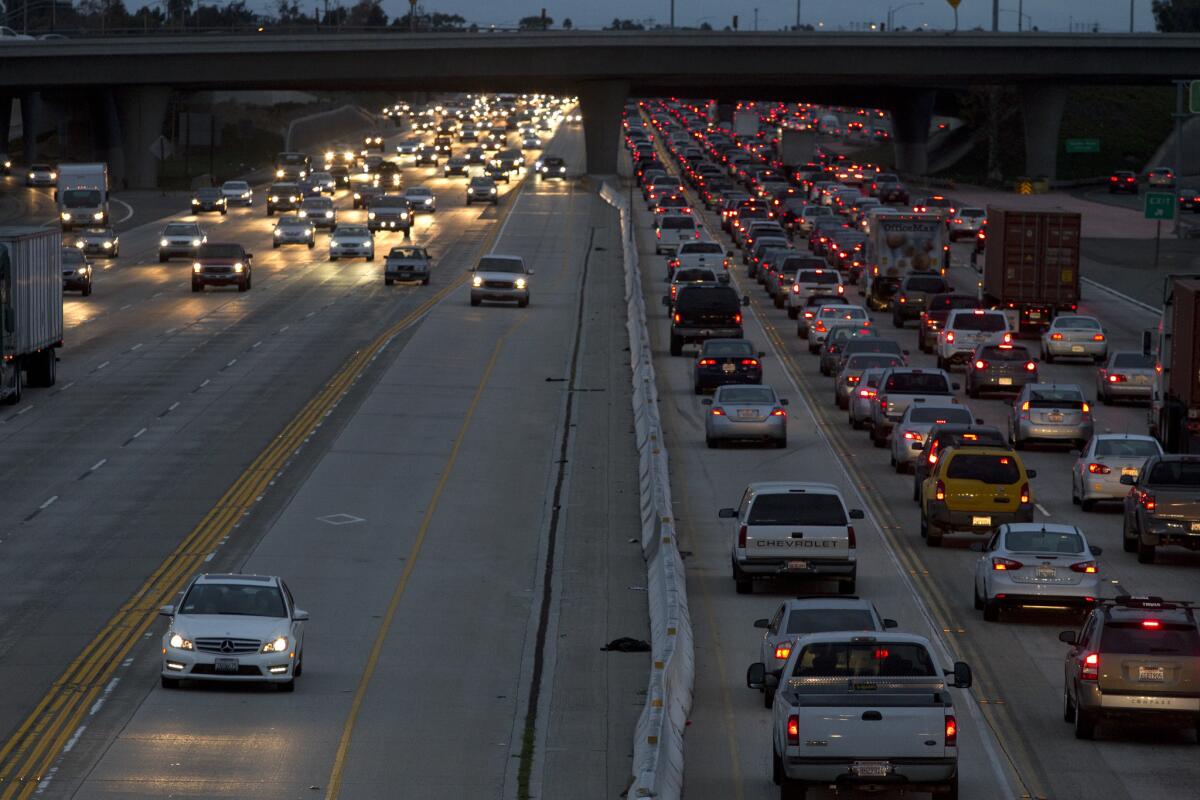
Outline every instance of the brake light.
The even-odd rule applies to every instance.
[[[826,327],[825,322],[822,320],[818,320],[815,324],[815,332],[826,332]]]
[[[1024,412],[1028,412],[1030,409],[1030,402],[1028,401],[1024,401],[1020,409]]]
[[[844,294],[844,285],[839,284],[837,287],[837,294],[840,295]]]
[[[740,312],[739,312],[735,314],[734,319],[735,324],[741,324],[742,322],[742,316]]]
[[[944,501],[946,496],[945,491],[945,485],[943,481],[939,479],[935,485],[935,499],[939,501]]]
[[[705,359],[701,359],[698,363],[699,366],[714,366],[718,363],[715,359],[707,358]]]
[[[946,746],[956,746],[957,734],[957,726],[956,719],[953,715],[945,714],[945,742]]]
[[[905,439],[919,443],[923,442],[922,436],[918,433],[911,431],[907,431],[903,434]]]
[[[1098,653],[1089,653],[1082,659],[1080,680],[1097,681],[1099,672],[1100,658]]]
[[[1105,475],[1111,473],[1111,469],[1106,465],[1098,463],[1091,463],[1087,466],[1089,473]]]
[[[954,343],[955,339],[955,333],[952,331],[947,331],[945,334],[945,339],[946,343],[950,344]]]
[[[800,286],[794,283],[791,288],[792,293],[799,294],[800,292]],[[812,314],[811,312],[805,312],[806,318],[811,318]]]
[[[1146,511],[1153,512],[1156,510],[1156,496],[1149,492],[1144,491],[1140,493],[1139,501],[1140,503]]]
[[[861,380],[861,376],[849,375],[846,380],[847,384],[856,384]]]
[[[798,715],[789,715],[787,722],[787,739],[789,745],[799,745],[799,730]]]
[[[847,526],[848,540],[848,547],[851,549],[856,549],[856,536],[855,531],[853,526]]]
[[[1050,338],[1055,341],[1059,341],[1063,339],[1063,334],[1059,333],[1053,333]]]
[[[743,550],[747,544],[747,525],[740,525],[738,533],[738,547]]]
[[[1083,561],[1071,565],[1070,569],[1075,572],[1087,574],[1095,574],[1097,571],[1097,565],[1095,561]]]
[[[673,317],[674,322],[678,324],[679,323],[681,323],[681,314],[677,313],[675,313]]]
[[[759,364],[757,359],[750,358],[746,358],[741,360],[741,366],[758,366]]]
[[[865,388],[859,390],[859,397],[867,399],[873,398],[876,394],[875,390]]]
[[[974,365],[975,369],[981,370],[986,369],[988,365],[986,361],[980,360],[975,360]]]
[[[1037,370],[1037,366],[1035,362],[1030,361],[1025,364],[1025,369],[1028,371],[1033,372]]]
[[[786,416],[786,411],[781,408],[775,408],[772,412],[772,416],[781,417]]]
[[[1020,502],[1023,504],[1028,504],[1031,499],[1031,490],[1028,481],[1021,486],[1020,493]]]
[[[1161,622],[1157,620],[1151,619],[1146,619],[1141,622],[1142,627],[1148,629],[1159,629],[1161,626]]]
[[[1090,407],[1088,403],[1084,402],[1081,409],[1082,413],[1086,415],[1090,413]]]
[[[699,229],[697,229],[694,236],[695,240],[700,238],[700,233]]]
[[[661,229],[657,229],[656,232],[656,236],[657,238],[661,239]]]
[[[1108,382],[1113,383],[1122,383],[1127,381],[1126,376],[1118,374],[1110,374],[1108,377]]]
[[[898,302],[902,304],[906,304],[907,300],[907,299],[906,295],[902,294],[898,296]]]
[[[1022,563],[1014,560],[1001,557],[992,557],[992,567],[994,571],[1011,571],[1020,569],[1024,566]]]
[[[789,657],[791,649],[790,643],[782,643],[777,645],[774,652],[774,656],[776,659],[785,660]]]

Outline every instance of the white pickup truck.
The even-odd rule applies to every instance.
[[[842,631],[810,634],[797,639],[782,670],[768,672],[762,661],[751,665],[747,673],[747,686],[776,692],[772,709],[773,781],[781,787],[781,800],[804,800],[809,787],[836,787],[869,790],[897,789],[933,793],[934,797],[958,800],[958,725],[949,688],[967,689],[972,685],[970,666],[958,661],[951,672],[939,669],[927,639],[910,633]]]
[[[908,367],[892,367],[881,378],[876,400],[872,407],[869,422],[871,442],[881,448],[887,445],[890,432],[911,405],[928,403],[942,405],[959,403],[955,394],[961,386],[953,381],[945,370]]]
[[[667,260],[667,279],[670,280],[675,270],[682,268],[705,268],[710,269],[719,276],[723,274],[726,283],[728,279],[728,272],[732,251],[726,251],[720,243],[709,240],[692,240],[680,242],[674,256]]]
[[[857,554],[855,532],[850,521],[865,517],[861,510],[848,511],[838,489],[830,484],[798,482],[758,482],[747,485],[737,508],[724,508],[719,511],[719,517],[733,520],[732,541],[732,574],[738,594],[752,593],[754,578],[769,579],[805,578],[838,581],[840,593],[853,594],[856,584]]]

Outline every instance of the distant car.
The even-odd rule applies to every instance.
[[[892,324],[896,327],[903,327],[907,320],[920,319],[930,299],[953,291],[950,282],[936,272],[911,272],[899,282],[891,307],[892,315]]]
[[[437,211],[437,204],[436,197],[431,189],[421,186],[410,187],[404,192],[404,196],[414,213],[432,213]]]
[[[1041,383],[1026,385],[1017,396],[1010,410],[1008,426],[1011,441],[1016,449],[1021,449],[1031,442],[1043,442],[1063,444],[1080,448],[1094,435],[1094,423],[1089,406],[1079,386],[1072,384],[1055,384]]]
[[[160,236],[158,255],[159,262],[163,263],[175,256],[186,256],[194,259],[200,247],[207,242],[207,236],[198,224],[187,222],[174,222],[166,224]]]
[[[1120,482],[1122,476],[1136,477],[1147,459],[1162,454],[1162,448],[1153,437],[1142,435],[1103,433],[1093,437],[1082,450],[1072,470],[1072,501],[1081,506],[1083,511],[1091,511],[1097,502],[1107,500],[1123,500],[1130,490]]]
[[[393,194],[383,194],[372,199],[368,207],[368,228],[372,231],[401,231],[407,236],[411,235],[413,213],[407,200],[403,195]]]
[[[463,156],[467,164],[474,165],[481,165],[486,163],[486,150],[482,147],[473,147],[466,150]]]
[[[279,218],[274,228],[273,235],[272,247],[277,248],[285,244],[304,244],[311,250],[315,245],[315,228],[312,222],[297,215],[284,215]]]
[[[449,177],[453,175],[462,176],[467,176],[468,172],[469,164],[466,158],[462,156],[451,156],[443,166],[443,173],[444,177]]]
[[[1169,167],[1161,166],[1147,171],[1147,186],[1155,188],[1171,188],[1175,186],[1175,172]]]
[[[294,183],[277,183],[269,187],[267,194],[266,212],[268,217],[273,216],[278,211],[294,211],[298,209],[303,198],[300,186]]]
[[[1000,343],[980,345],[965,366],[965,391],[969,397],[978,397],[985,392],[1016,392],[1027,384],[1038,382],[1038,365],[1024,345],[1000,342]]]
[[[350,172],[348,166],[341,164],[335,164],[328,167],[328,172],[334,179],[338,186],[348,186],[350,182]]]
[[[85,229],[75,235],[75,247],[86,255],[96,255],[108,258],[117,258],[119,254],[119,237],[111,227],[95,227]]]
[[[352,183],[353,188],[352,195],[352,209],[368,208],[378,198],[385,194],[384,189],[374,182]]]
[[[415,155],[418,149],[422,144],[421,139],[416,137],[410,137],[402,140],[396,146],[396,150],[399,155]]]
[[[191,288],[192,292],[202,292],[206,286],[235,285],[241,293],[252,288],[252,254],[247,252],[240,244],[228,243],[205,243],[199,248],[194,261]]]
[[[837,327],[848,326],[858,328],[870,328],[871,321],[867,310],[860,306],[836,303],[819,306],[809,324],[808,349],[812,355],[820,351],[831,330]]]
[[[912,498],[914,502],[920,502],[923,483],[946,450],[953,448],[989,447],[1004,448],[1008,445],[1007,438],[997,427],[970,424],[935,424],[926,435],[920,451],[912,465],[914,478]]]
[[[377,134],[373,134],[365,137],[364,140],[364,152],[369,151],[374,151],[383,152],[384,148],[384,136]]]
[[[936,426],[954,424],[969,425],[975,422],[969,409],[963,405],[952,404],[948,398],[945,403],[939,404],[935,402],[910,405],[896,424],[889,438],[890,453],[890,463],[897,473],[909,471],[931,430]]]
[[[694,393],[698,395],[708,390],[729,384],[754,385],[762,382],[761,354],[756,351],[752,342],[744,339],[709,339],[702,342],[695,362],[693,379]]]
[[[251,206],[253,201],[253,190],[247,182],[243,181],[227,181],[219,188],[225,198],[227,207],[233,205]]]
[[[1041,337],[1042,357],[1048,362],[1053,362],[1057,358],[1085,358],[1101,364],[1107,357],[1108,345],[1107,335],[1101,323],[1096,317],[1074,314],[1062,314],[1055,317]]]
[[[6,176],[11,175],[11,173],[13,162],[10,156],[6,153],[0,151],[0,173]]]
[[[57,172],[55,168],[48,164],[42,163],[36,163],[30,165],[27,171],[26,178],[26,185],[33,187],[54,186],[57,179]]]
[[[539,149],[542,145],[542,140],[537,135],[530,135],[523,137],[521,145],[522,149],[526,150],[533,149]]]
[[[522,257],[508,255],[490,254],[482,257],[471,274],[471,284],[470,301],[471,306],[479,306],[484,300],[493,301],[515,301],[519,307],[526,307],[530,300],[530,278],[533,274],[533,269],[527,268]]]
[[[498,189],[494,180],[489,177],[474,177],[469,180],[466,191],[466,203],[469,207],[475,201],[487,202],[497,206],[499,200]]]
[[[1179,189],[1177,193],[1179,208],[1180,211],[1190,211],[1194,213],[1200,213],[1200,188],[1185,187]]]
[[[1178,546],[1195,552],[1200,550],[1200,455],[1165,454],[1148,458],[1136,476],[1122,475],[1119,482],[1133,488],[1124,498],[1123,546],[1126,552],[1136,552],[1139,563],[1149,564],[1155,561],[1157,547]]]
[[[1112,404],[1119,400],[1131,400],[1139,402],[1147,402],[1151,399],[1156,376],[1155,357],[1136,351],[1111,351],[1106,363],[1096,369],[1096,391],[1099,402],[1103,404]]]
[[[74,290],[80,291],[82,296],[91,296],[93,284],[93,267],[79,248],[63,247],[61,256],[62,286],[63,291]]]
[[[419,166],[428,165],[437,166],[440,154],[432,145],[421,144],[414,153],[415,165]]]
[[[1136,174],[1131,171],[1116,171],[1109,176],[1108,185],[1108,189],[1109,193],[1125,192],[1134,194],[1138,194],[1138,183]]]
[[[1039,522],[1035,523],[1010,523],[999,526],[989,540],[976,564],[974,579],[974,605],[985,621],[997,622],[1003,608],[1076,609],[1088,610],[1098,602],[1105,589],[1096,559],[1102,549],[1089,544],[1082,530],[1073,525]]]
[[[963,239],[973,240],[986,223],[986,210],[978,207],[964,207],[959,209],[949,221],[949,230],[948,235],[951,242]]]
[[[510,173],[498,164],[487,164],[484,169],[484,176],[490,179],[495,183],[503,182],[507,185],[510,181]]]
[[[164,606],[160,613],[170,618],[170,624],[162,639],[161,685],[168,689],[179,688],[181,680],[275,683],[282,691],[293,691],[296,677],[302,674],[304,651],[304,626],[309,614],[295,606],[292,593],[280,577],[239,574],[203,574],[193,579],[183,593],[178,606]]]
[[[325,197],[310,197],[303,200],[297,213],[298,217],[308,221],[316,228],[332,229],[336,226],[337,214],[332,200]]]
[[[417,282],[423,285],[429,285],[433,260],[425,247],[413,246],[396,246],[390,250],[385,260],[384,271],[385,285],[392,286],[396,281]]]
[[[844,410],[848,409],[852,398],[856,395],[866,371],[873,368],[886,368],[903,366],[903,356],[899,354],[879,353],[856,353],[845,359],[835,377],[834,384],[834,402],[837,407]]]
[[[567,178],[567,166],[565,162],[562,158],[554,156],[548,156],[539,160],[534,166],[539,178],[548,179],[554,178],[563,179]]]
[[[367,226],[360,224],[338,224],[334,229],[330,237],[329,246],[329,261],[336,261],[340,258],[363,257],[368,261],[374,260],[374,238]]]
[[[194,191],[191,200],[191,208],[193,213],[210,212],[216,212],[223,215],[227,213],[227,200],[222,190],[218,188],[203,188]]]
[[[313,172],[306,180],[308,184],[315,188],[318,193],[332,195],[336,192],[337,181],[331,172],[327,171]]]
[[[759,385],[725,385],[717,388],[712,398],[702,400],[702,404],[709,407],[705,414],[705,437],[708,448],[715,448],[727,441],[764,441],[782,449],[787,446],[787,399],[779,397],[771,386]]]

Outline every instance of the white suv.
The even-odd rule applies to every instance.
[[[948,369],[957,364],[965,363],[979,345],[994,342],[1011,342],[1011,331],[1006,314],[997,310],[973,309],[953,309],[950,313],[943,328],[938,334],[936,350],[938,369]]]

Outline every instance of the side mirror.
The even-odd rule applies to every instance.
[[[984,418],[976,418],[975,420],[975,424],[980,425],[984,425],[985,423],[983,419]]]
[[[760,628],[765,629],[769,628],[770,622],[768,618],[761,618],[754,621],[754,628]]]
[[[732,508],[723,508],[718,511],[718,518],[736,518],[736,509]]]
[[[753,689],[761,689],[765,688],[766,678],[766,673],[765,664],[761,662],[755,662],[748,667],[746,675],[746,679],[747,687]]]
[[[1027,470],[1026,473],[1028,478],[1032,479],[1037,477],[1037,470]]]
[[[758,351],[756,356],[760,359],[764,358],[766,355],[765,351]]]
[[[667,296],[663,296],[662,301],[662,305],[668,307],[670,306],[670,298]]]
[[[786,398],[780,398],[779,401],[782,406],[786,406],[789,405],[789,400]]]
[[[1132,486],[1136,485],[1136,476],[1128,475],[1123,475],[1119,477],[1119,482],[1124,485]]]
[[[173,617],[175,613],[175,605],[162,605],[159,610],[159,615],[167,617]]]
[[[1069,631],[1061,631],[1058,636],[1059,641],[1071,645],[1077,645],[1077,635],[1075,631]]]
[[[909,350],[902,350],[902,355],[908,357],[910,354]]]
[[[253,259],[253,253],[246,253],[245,256],[246,260],[249,261]]]
[[[1089,548],[1092,555],[1096,556],[1100,556],[1103,552],[1103,548],[1092,544]]]
[[[295,609],[292,617],[294,621],[309,621],[309,614],[307,611],[300,609]]]
[[[966,689],[972,687],[973,679],[971,668],[964,662],[959,661],[954,663],[953,673],[954,679],[952,686],[956,688]]]
[[[741,303],[744,306],[749,306],[750,302],[750,295],[747,294],[743,296]]]
[[[860,520],[865,518],[865,513],[860,509],[852,509],[849,513],[849,519]]]
[[[710,398],[703,398],[701,401],[702,405],[710,406],[713,404],[713,400]]]
[[[951,386],[952,386],[952,390],[956,391],[960,390],[961,387],[959,383],[952,383]]]
[[[891,629],[898,628],[898,623],[896,620],[888,618],[883,619],[883,624],[885,629]]]
[[[924,446],[921,442],[913,442],[910,446],[913,451],[919,452],[923,450]]]

